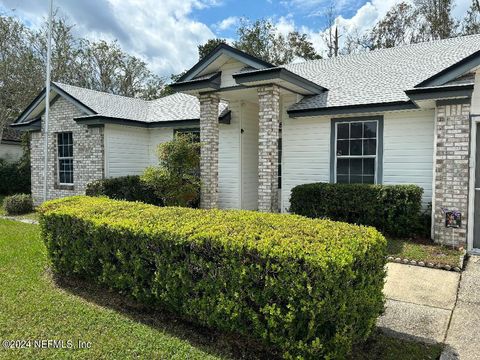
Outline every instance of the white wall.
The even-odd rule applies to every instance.
[[[241,106],[240,101],[232,101],[229,105],[231,112],[231,124],[220,124],[219,137],[219,183],[218,187],[219,195],[219,208],[240,208],[241,203],[240,198],[241,185],[240,162],[240,126]]]
[[[316,182],[329,182],[330,145],[330,118],[325,117],[293,118],[289,118],[286,112],[288,108],[294,101],[295,97],[285,98],[283,100],[282,146],[282,180],[281,211],[284,212],[288,210],[291,189],[297,185]]]
[[[242,159],[242,171],[241,175],[242,181],[241,198],[241,208],[243,209],[254,210],[258,208],[258,133],[259,129],[258,118],[258,105],[253,103],[245,102],[242,108],[242,116],[241,129],[243,129],[241,136],[242,141],[241,145]]]
[[[433,161],[434,129],[434,110],[416,110],[384,114],[383,184],[415,184],[425,189],[423,203],[431,201],[432,191]],[[282,212],[288,210],[291,189],[296,185],[317,182],[330,182],[330,143],[331,117],[288,118],[285,112],[291,102],[285,101],[284,105],[283,136],[283,156],[282,167],[283,171],[282,188]]]
[[[222,71],[221,78],[221,87],[227,87],[234,86],[238,85],[233,78],[232,75],[233,74],[240,71],[240,70],[246,66],[245,64],[238,61],[232,59],[232,60],[227,61],[224,65],[221,66],[220,70]]]
[[[4,144],[0,143],[0,159],[4,159],[10,162],[14,162],[18,161],[21,157],[23,153],[23,149],[21,144]]]
[[[383,184],[416,184],[424,189],[424,203],[430,202],[432,197],[433,165],[434,133],[434,110],[420,110],[394,113],[388,113],[384,115],[384,151]]]
[[[153,128],[149,130],[149,164],[154,165],[158,164],[157,148],[160,143],[166,142],[173,139],[174,128]]]

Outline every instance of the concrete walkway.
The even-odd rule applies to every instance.
[[[452,314],[456,301],[458,285],[460,277],[459,273],[429,268],[393,263],[387,263],[387,279],[384,290],[387,299],[385,312],[378,322],[379,328],[396,336],[411,338],[424,342],[435,343],[444,342]]]
[[[458,297],[446,338],[447,350],[441,359],[454,359],[459,358],[462,360],[475,360],[480,359],[480,256],[473,256],[468,260],[466,268],[462,275],[458,293]]]
[[[462,274],[441,270],[394,263],[388,263],[387,268],[387,279],[384,290],[387,299],[385,313],[378,321],[378,326],[384,331],[398,337],[408,338],[431,343],[446,343],[446,348],[440,360],[480,360],[480,256],[472,256],[468,261],[466,268]]]

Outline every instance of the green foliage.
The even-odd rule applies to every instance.
[[[30,184],[31,179],[30,172],[30,165],[28,160],[25,155],[17,162],[10,162],[0,158],[0,195],[8,195],[18,193],[28,193],[31,191]]]
[[[218,38],[212,38],[214,39],[210,39],[205,43],[201,45],[198,45],[199,60],[203,59],[203,58],[216,48],[218,45],[227,43],[226,39]]]
[[[406,237],[418,232],[423,189],[415,185],[381,185],[312,183],[297,186],[292,189],[290,202],[291,206],[290,211],[296,214],[307,216],[313,218],[328,218],[334,220],[376,227],[380,231],[393,236]]]
[[[302,34],[296,31],[290,32],[285,36],[280,33],[275,25],[269,19],[260,19],[253,22],[243,18],[237,32],[238,39],[233,43],[233,46],[251,55],[276,65],[281,65],[292,62],[297,57],[306,60],[311,60],[320,59],[321,57],[315,50],[312,43],[308,38],[306,34]]]
[[[121,177],[102,179],[93,181],[87,184],[86,195],[91,196],[105,196],[112,199],[132,201],[138,201],[159,206],[163,205],[163,200],[154,194],[154,189],[141,180],[140,176],[130,175]]]
[[[199,202],[200,182],[198,174],[200,145],[191,134],[182,134],[178,133],[173,140],[162,143],[158,146],[157,153],[159,160],[159,166],[153,166],[146,168],[142,176],[142,180],[155,191],[156,196],[162,199],[165,205],[172,206],[191,206],[195,207]]]
[[[239,211],[206,210],[183,208],[162,208],[144,204],[78,196],[45,202],[40,209],[40,225],[53,270],[64,275],[82,277],[94,281],[147,304],[169,310],[196,323],[257,339],[281,351],[285,358],[344,359],[354,344],[365,340],[375,327],[376,319],[383,309],[383,290],[386,241],[384,237],[374,228],[290,215]]]
[[[30,194],[16,194],[9,196],[5,197],[3,201],[3,205],[5,212],[9,215],[17,215],[29,213],[33,211],[33,202]]]

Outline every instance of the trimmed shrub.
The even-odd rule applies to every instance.
[[[328,218],[333,220],[375,227],[383,233],[393,236],[407,237],[417,232],[419,228],[421,204],[423,189],[415,185],[382,185],[313,183],[296,186],[292,189],[290,203],[290,211],[297,214],[313,218]]]
[[[155,195],[154,189],[142,180],[139,176],[131,175],[120,177],[103,179],[94,181],[88,184],[86,188],[86,195],[99,197],[100,196],[105,196],[112,199],[132,201],[138,201],[159,206],[163,205],[162,199]]]
[[[31,195],[25,194],[14,194],[16,195],[7,196],[3,201],[3,206],[5,210],[8,215],[17,215],[29,213],[33,211],[33,203]]]
[[[350,352],[352,345],[366,339],[374,327],[378,316],[383,310],[383,290],[386,242],[383,236],[374,228],[284,214],[274,214],[235,210],[206,210],[172,207],[156,207],[145,204],[78,196],[45,202],[39,209],[42,233],[54,271],[67,276],[76,276],[95,281],[152,306],[156,306],[203,325],[261,340],[283,354],[285,358],[342,359]]]
[[[28,193],[31,191],[30,186],[30,163],[27,161],[26,163],[23,159],[17,162],[10,162],[4,159],[0,159],[0,194],[5,195],[9,195],[17,193]]]

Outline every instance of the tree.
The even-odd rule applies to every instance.
[[[320,55],[316,52],[312,44],[308,39],[306,34],[300,34],[298,31],[290,32],[285,36],[279,33],[275,25],[270,21],[265,19],[257,20],[252,23],[246,19],[242,19],[240,27],[237,30],[238,39],[233,44],[236,48],[265,61],[278,65],[282,65],[290,62],[297,58],[307,60],[320,59]]]
[[[332,2],[325,12],[326,21],[327,25],[327,30],[324,36],[324,40],[328,50],[327,56],[330,58],[334,56],[338,56],[339,52],[339,40],[338,27],[335,20],[336,18],[336,13],[335,4],[336,3]]]
[[[411,43],[418,37],[418,32],[415,26],[418,15],[418,11],[411,5],[403,2],[393,6],[379,22],[374,26],[369,35],[371,44],[371,49],[388,48]]]
[[[205,43],[202,45],[198,45],[199,60],[200,60],[210,53],[211,51],[221,44],[227,43],[226,39],[216,38],[212,39],[210,39]]]
[[[418,40],[423,41],[443,39],[452,37],[456,35],[456,28],[458,27],[458,23],[454,19],[452,15],[453,0],[415,0],[415,4],[418,11],[419,17],[418,19],[421,23]]]
[[[463,21],[462,26],[462,34],[465,35],[480,34],[480,0],[472,0],[472,2]]]
[[[177,133],[174,139],[168,142],[163,143],[158,146],[157,153],[159,160],[159,165],[148,167],[144,172],[142,176],[143,181],[154,189],[155,195],[162,199],[163,203],[168,206],[194,206],[198,204],[200,188],[200,181],[198,171],[200,163],[199,155],[200,153],[200,143],[195,139],[194,135]]]

